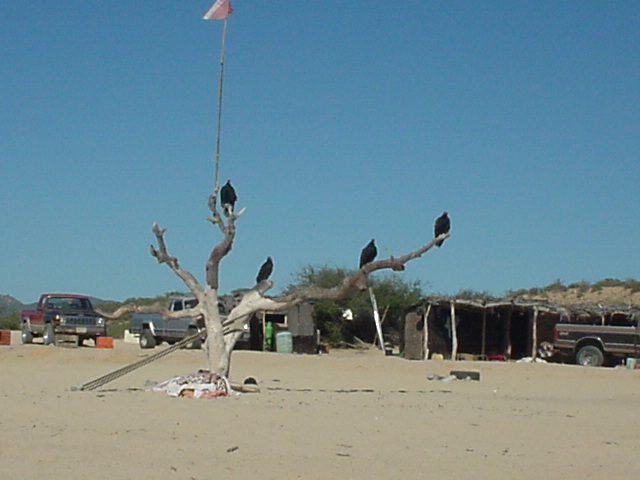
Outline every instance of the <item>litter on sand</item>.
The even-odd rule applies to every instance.
[[[427,379],[431,381],[439,381],[444,383],[448,383],[455,380],[467,380],[480,381],[480,372],[472,371],[466,371],[452,370],[449,375],[445,376],[434,374],[428,375]]]
[[[215,373],[210,372],[206,370],[200,370],[195,374],[191,374],[175,377],[160,383],[153,387],[151,391],[164,393],[170,396],[177,397],[202,398],[215,398],[221,396],[237,395],[238,393],[233,390],[227,379]]]

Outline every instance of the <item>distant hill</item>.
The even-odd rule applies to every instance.
[[[9,295],[0,295],[0,315],[7,315],[11,313],[18,312],[29,307],[28,305],[23,304],[11,296]]]
[[[32,303],[28,304],[24,304],[19,301],[13,297],[9,295],[4,294],[0,294],[0,316],[7,315],[16,312],[20,312],[23,310],[36,309],[37,302]],[[89,297],[95,307],[108,303],[113,303],[113,302],[96,298],[94,297]]]
[[[507,293],[507,298],[517,298],[527,300],[539,300],[562,305],[583,304],[622,305],[640,306],[640,281],[630,279],[622,281],[615,279],[606,279],[593,284],[584,281],[567,285],[563,285],[559,280],[544,287],[525,290],[511,291]]]

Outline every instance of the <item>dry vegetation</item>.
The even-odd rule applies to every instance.
[[[615,279],[606,279],[594,284],[585,281],[564,285],[558,280],[542,288],[535,288],[508,292],[507,297],[516,298],[527,300],[539,300],[563,305],[580,304],[623,305],[640,305],[640,281],[631,279],[622,281]]]

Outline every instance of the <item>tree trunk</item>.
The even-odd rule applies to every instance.
[[[430,249],[438,242],[448,238],[450,234],[443,234],[435,238],[428,244],[410,253],[397,258],[392,257],[366,264],[353,275],[346,277],[338,286],[331,288],[308,287],[302,288],[284,297],[270,298],[263,294],[274,285],[268,279],[261,281],[245,294],[238,305],[233,308],[228,317],[222,320],[218,308],[218,279],[220,262],[231,250],[236,231],[235,222],[244,212],[244,208],[237,214],[226,210],[224,219],[216,209],[216,191],[209,199],[208,206],[212,212],[211,223],[218,226],[224,237],[213,249],[206,264],[206,288],[202,287],[191,273],[182,269],[177,258],[169,255],[164,236],[165,230],[154,223],[152,227],[158,247],[151,246],[151,253],[159,262],[167,265],[184,283],[198,300],[198,305],[194,308],[177,312],[169,312],[164,306],[142,307],[131,305],[122,307],[112,314],[104,314],[106,318],[115,319],[129,312],[154,311],[162,314],[169,318],[184,318],[203,315],[207,336],[205,345],[209,370],[228,378],[233,349],[254,314],[263,310],[282,311],[302,302],[316,299],[335,300],[342,298],[353,288],[366,289],[366,276],[376,270],[389,269],[396,271],[404,270],[404,264],[420,256]]]
[[[224,333],[218,307],[218,299],[217,290],[207,286],[204,291],[204,294],[200,302],[202,306],[207,334],[205,346],[208,362],[209,370],[224,376],[228,375],[230,359],[230,355],[226,354]]]

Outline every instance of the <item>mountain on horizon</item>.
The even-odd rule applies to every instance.
[[[30,304],[24,304],[19,301],[10,295],[6,295],[0,294],[0,315],[7,315],[15,312],[19,312],[25,309],[35,308],[36,303]]]
[[[23,310],[33,310],[37,307],[37,302],[26,304],[24,304],[10,295],[0,294],[0,316],[11,314],[15,312],[19,313]],[[89,297],[94,307],[107,303],[113,303],[112,301],[99,299],[94,297]]]

